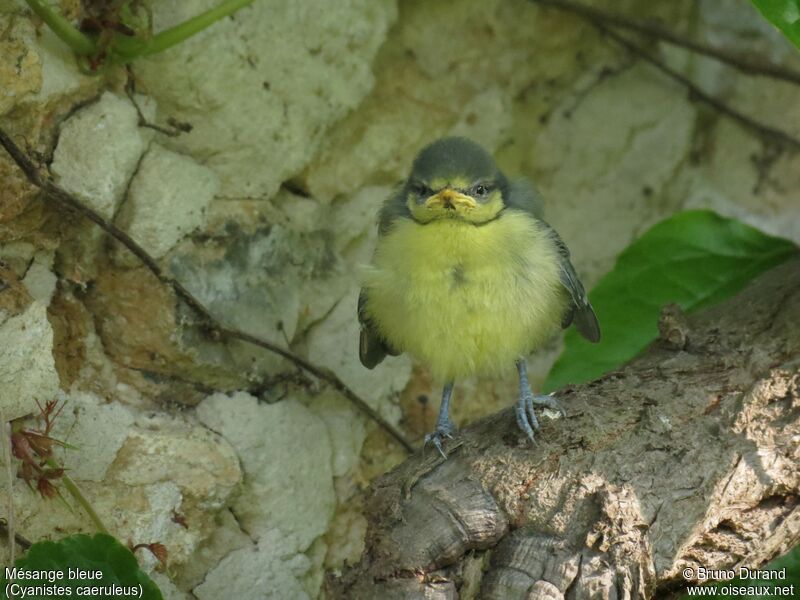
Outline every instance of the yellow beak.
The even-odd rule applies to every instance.
[[[427,208],[461,209],[473,209],[478,207],[477,202],[471,197],[456,191],[449,188],[445,188],[431,197],[424,203]]]

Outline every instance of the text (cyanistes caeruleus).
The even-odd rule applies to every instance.
[[[532,440],[539,427],[533,406],[539,404],[563,411],[553,397],[533,395],[527,378],[525,357],[548,342],[562,328],[574,324],[583,336],[594,343],[601,338],[598,321],[572,265],[568,249],[555,231],[541,219],[535,189],[524,181],[509,182],[483,147],[469,140],[456,137],[437,140],[417,154],[408,180],[385,203],[379,215],[379,236],[372,264],[365,269],[358,307],[360,326],[360,361],[371,369],[387,356],[407,352],[428,366],[433,375],[445,382],[436,430],[427,436],[443,456],[442,439],[452,437],[455,428],[448,414],[454,379],[477,374],[498,374],[515,364],[519,375],[519,396],[515,412],[520,429]]]

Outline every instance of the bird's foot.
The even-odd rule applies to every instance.
[[[426,446],[429,442],[433,444],[444,459],[447,459],[447,455],[444,451],[442,445],[445,438],[452,439],[455,432],[455,426],[449,419],[438,423],[435,431],[426,435],[424,439],[424,446]]]
[[[562,417],[566,417],[566,411],[555,398],[550,395],[534,395],[529,389],[522,389],[520,394],[516,408],[516,419],[519,427],[527,436],[531,441],[535,443],[535,439],[534,432],[538,432],[541,428],[534,411],[534,405],[540,405],[560,413]]]

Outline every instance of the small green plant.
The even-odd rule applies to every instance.
[[[110,535],[100,533],[93,536],[79,534],[66,537],[56,542],[44,541],[33,544],[26,554],[15,562],[11,577],[7,579],[5,569],[0,575],[0,600],[5,600],[9,591],[13,597],[45,600],[68,597],[108,598],[133,597],[149,600],[162,600],[162,594],[154,582],[141,570],[133,553]]]
[[[83,4],[86,15],[79,27],[75,27],[72,23],[42,0],[25,0],[28,5],[45,23],[73,52],[87,71],[94,73],[104,66],[128,64],[138,58],[158,53],[183,41],[252,2],[254,0],[225,0],[217,6],[173,27],[152,36],[150,29],[150,20],[146,8],[140,0],[84,0]]]
[[[161,599],[161,594],[157,587],[139,568],[134,553],[140,550],[149,551],[166,569],[167,561],[167,548],[159,542],[134,544],[130,541],[127,548],[110,535],[97,513],[54,455],[55,447],[76,449],[51,435],[55,421],[61,415],[64,405],[52,400],[40,406],[35,425],[26,417],[12,422],[10,443],[13,456],[20,461],[16,476],[46,499],[59,498],[70,511],[74,509],[61,493],[62,487],[88,515],[100,533],[92,537],[85,535],[73,535],[55,542],[45,541],[34,543],[25,555],[15,562],[15,567],[29,571],[44,571],[61,574],[57,576],[34,579],[22,575],[12,576],[21,587],[6,587],[5,572],[0,573],[0,600],[7,598],[9,589],[14,597],[49,599],[74,594],[97,598],[116,597],[123,593],[116,589],[137,586],[136,598]],[[94,577],[74,575],[76,569],[94,573]],[[68,588],[74,592],[57,591],[58,586]],[[86,589],[94,587],[101,591],[96,592]]]
[[[17,474],[31,489],[35,489],[43,498],[52,498],[57,496],[68,508],[72,509],[61,494],[57,484],[60,482],[70,495],[86,512],[100,532],[107,533],[106,528],[99,517],[73,480],[68,476],[64,467],[55,459],[53,451],[56,446],[74,449],[74,447],[51,436],[53,425],[63,409],[63,403],[60,408],[56,399],[39,406],[40,413],[37,418],[42,424],[39,428],[28,426],[25,419],[12,422],[11,446],[13,456],[20,460],[21,464]]]

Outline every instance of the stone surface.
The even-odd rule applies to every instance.
[[[227,441],[211,431],[190,422],[160,415],[150,416],[139,415],[136,421],[136,427],[129,434],[115,464],[111,475],[114,479],[131,486],[169,482],[178,486],[186,497],[190,497],[199,509],[205,511],[215,511],[222,507],[224,502],[240,482],[242,475],[236,453]]]
[[[129,435],[136,416],[127,407],[115,402],[109,403],[91,393],[77,392],[61,398],[63,409],[55,424],[52,436],[71,445],[74,449],[58,449],[57,454],[74,479],[85,481],[102,482],[110,465],[115,461],[118,452]]]
[[[184,236],[203,224],[206,210],[219,189],[218,179],[213,171],[198,164],[190,158],[166,149],[158,144],[153,144],[144,156],[130,184],[128,195],[117,216],[117,223],[154,258],[161,258]]]
[[[98,85],[98,78],[82,73],[78,67],[73,54],[65,44],[47,27],[42,27],[36,39],[36,47],[42,63],[42,85],[32,100],[36,102],[51,105],[60,101],[65,98],[76,97]]]
[[[145,141],[139,130],[137,111],[131,102],[107,91],[98,101],[78,111],[62,125],[51,168],[59,184],[105,217],[111,218],[122,200],[123,194],[145,148]]]
[[[269,405],[260,403],[253,396],[240,392],[229,396],[214,393],[197,407],[197,414],[203,424],[220,434],[233,445],[239,456],[245,475],[244,489],[231,506],[243,528],[256,540],[270,532],[279,531],[283,541],[281,546],[288,553],[306,550],[314,539],[325,532],[332,516],[335,504],[332,465],[332,447],[324,422],[296,400],[288,399]]]
[[[424,144],[446,133],[472,137],[494,152],[506,174],[533,177],[543,192],[546,216],[570,245],[578,272],[590,286],[611,267],[618,252],[649,225],[683,208],[712,208],[771,233],[800,241],[800,158],[687,97],[685,90],[601,36],[579,18],[522,0],[441,2],[347,0],[332,11],[325,0],[296,3],[262,0],[168,51],[133,64],[140,108],[148,120],[189,122],[194,128],[173,138],[139,127],[135,108],[123,94],[124,70],[110,70],[104,78],[81,75],[70,52],[45,26],[37,27],[20,3],[0,0],[0,110],[4,128],[46,162],[57,140],[52,170],[58,181],[108,218],[114,217],[222,320],[307,356],[336,373],[414,441],[433,428],[441,385],[406,357],[390,358],[372,372],[358,363],[355,309],[359,265],[370,260],[375,241],[375,214]],[[37,410],[31,394],[50,400],[63,385],[68,403],[58,422],[57,434],[79,447],[64,454],[68,467],[114,532],[135,541],[167,543],[176,586],[161,578],[169,597],[217,598],[240,591],[242,597],[316,597],[324,567],[336,570],[360,557],[365,531],[361,494],[370,479],[403,459],[399,448],[340,396],[302,381],[285,359],[242,343],[220,343],[199,330],[170,292],[122,252],[107,261],[108,239],[95,226],[68,217],[46,202],[0,151],[0,338],[0,405],[6,418]],[[649,20],[735,53],[800,69],[797,51],[748,4],[732,0],[662,3],[594,3]],[[762,77],[752,77],[663,43],[647,48],[742,112],[800,137],[800,90]],[[20,532],[34,539],[93,528],[84,515],[41,500],[17,481],[15,499]],[[459,426],[513,403],[516,381],[458,381],[452,414]],[[154,3],[154,28],[163,29],[216,4],[217,0]],[[557,341],[529,361],[532,383],[540,382],[560,347]],[[168,407],[204,399],[197,414],[216,433]],[[208,396],[210,390],[247,389],[279,404],[261,404],[246,394]],[[70,0],[61,7],[77,16],[80,3]]]
[[[353,109],[374,84],[369,64],[397,14],[394,0],[351,0],[339,3],[334,11],[325,0],[289,3],[273,0],[257,2],[161,55],[137,62],[136,75],[159,103],[161,118],[171,116],[194,125],[192,132],[170,141],[174,147],[201,160],[220,174],[223,195],[230,197],[270,197],[281,183],[301,170],[311,157],[327,127]],[[157,3],[152,7],[155,30],[167,28],[216,5],[216,0],[197,0],[179,3]]]
[[[309,336],[309,359],[313,362],[330,368],[350,387],[385,418],[394,424],[400,420],[400,414],[397,398],[409,379],[411,372],[411,361],[407,356],[389,357],[371,371],[362,366],[358,357],[359,325],[356,317],[358,289],[354,290],[343,298],[325,320],[312,329]]]
[[[30,21],[14,14],[4,15],[0,12],[0,116],[6,113],[42,87],[42,62],[40,56],[32,47],[35,36],[33,25]]]
[[[287,196],[286,206],[298,209],[281,211],[254,223],[243,221],[241,215],[224,220],[215,230],[211,238],[183,242],[170,256],[170,265],[176,276],[220,319],[244,331],[253,333],[281,346],[294,342],[304,334],[309,325],[323,318],[353,284],[347,266],[336,251],[333,234],[315,203]],[[252,355],[252,348],[235,349],[235,356],[245,370],[251,371],[254,378],[264,371],[286,369],[285,362],[262,352]],[[203,348],[201,352],[208,350],[207,361],[219,360],[214,348]]]
[[[0,339],[4,340],[0,348],[0,411],[6,420],[16,419],[30,413],[38,413],[37,401],[43,405],[54,397],[59,388],[59,381],[52,354],[53,332],[47,318],[46,306],[41,302],[33,301],[22,314],[10,317],[0,327]]]
[[[52,272],[54,255],[50,252],[40,251],[33,256],[25,274],[23,282],[33,298],[46,306],[49,305],[55,290],[57,280],[57,276]]]
[[[276,532],[271,532],[262,538],[261,543],[233,551],[220,561],[218,565],[208,573],[203,583],[192,590],[195,596],[201,600],[216,600],[227,597],[243,600],[280,600],[287,598],[306,600],[310,598],[303,584],[302,578],[309,570],[311,566],[309,559],[301,554],[290,555],[283,552],[284,542]]]
[[[184,565],[216,528],[215,513],[226,503],[240,484],[242,475],[236,454],[225,440],[190,419],[148,414],[121,404],[119,396],[108,403],[91,394],[76,392],[68,397],[64,411],[56,420],[55,436],[76,446],[58,453],[88,500],[110,531],[121,539],[141,543],[160,542],[166,546],[171,567]],[[15,487],[15,504],[18,530],[32,539],[55,539],[65,531],[93,531],[95,527],[80,508],[69,509],[62,503],[43,499],[22,484]],[[157,564],[152,556],[145,552],[140,554],[140,559],[149,569]],[[68,504],[74,505],[74,501],[62,490]],[[5,489],[0,492],[0,501],[5,502]]]
[[[686,98],[685,90],[642,65],[608,76],[577,98],[567,98],[554,112],[547,125],[538,137],[530,158],[538,173],[536,180],[543,198],[546,218],[559,232],[572,251],[579,272],[589,274],[584,281],[590,286],[598,274],[608,270],[619,252],[631,242],[645,226],[674,211],[680,204],[681,194],[670,194],[668,189],[690,148],[696,111]],[[658,198],[657,204],[647,198]]]
[[[340,477],[354,470],[358,463],[366,433],[364,418],[348,400],[332,390],[326,390],[319,395],[309,399],[308,406],[312,413],[320,417],[326,425],[331,441],[333,454],[332,461],[333,476]]]

